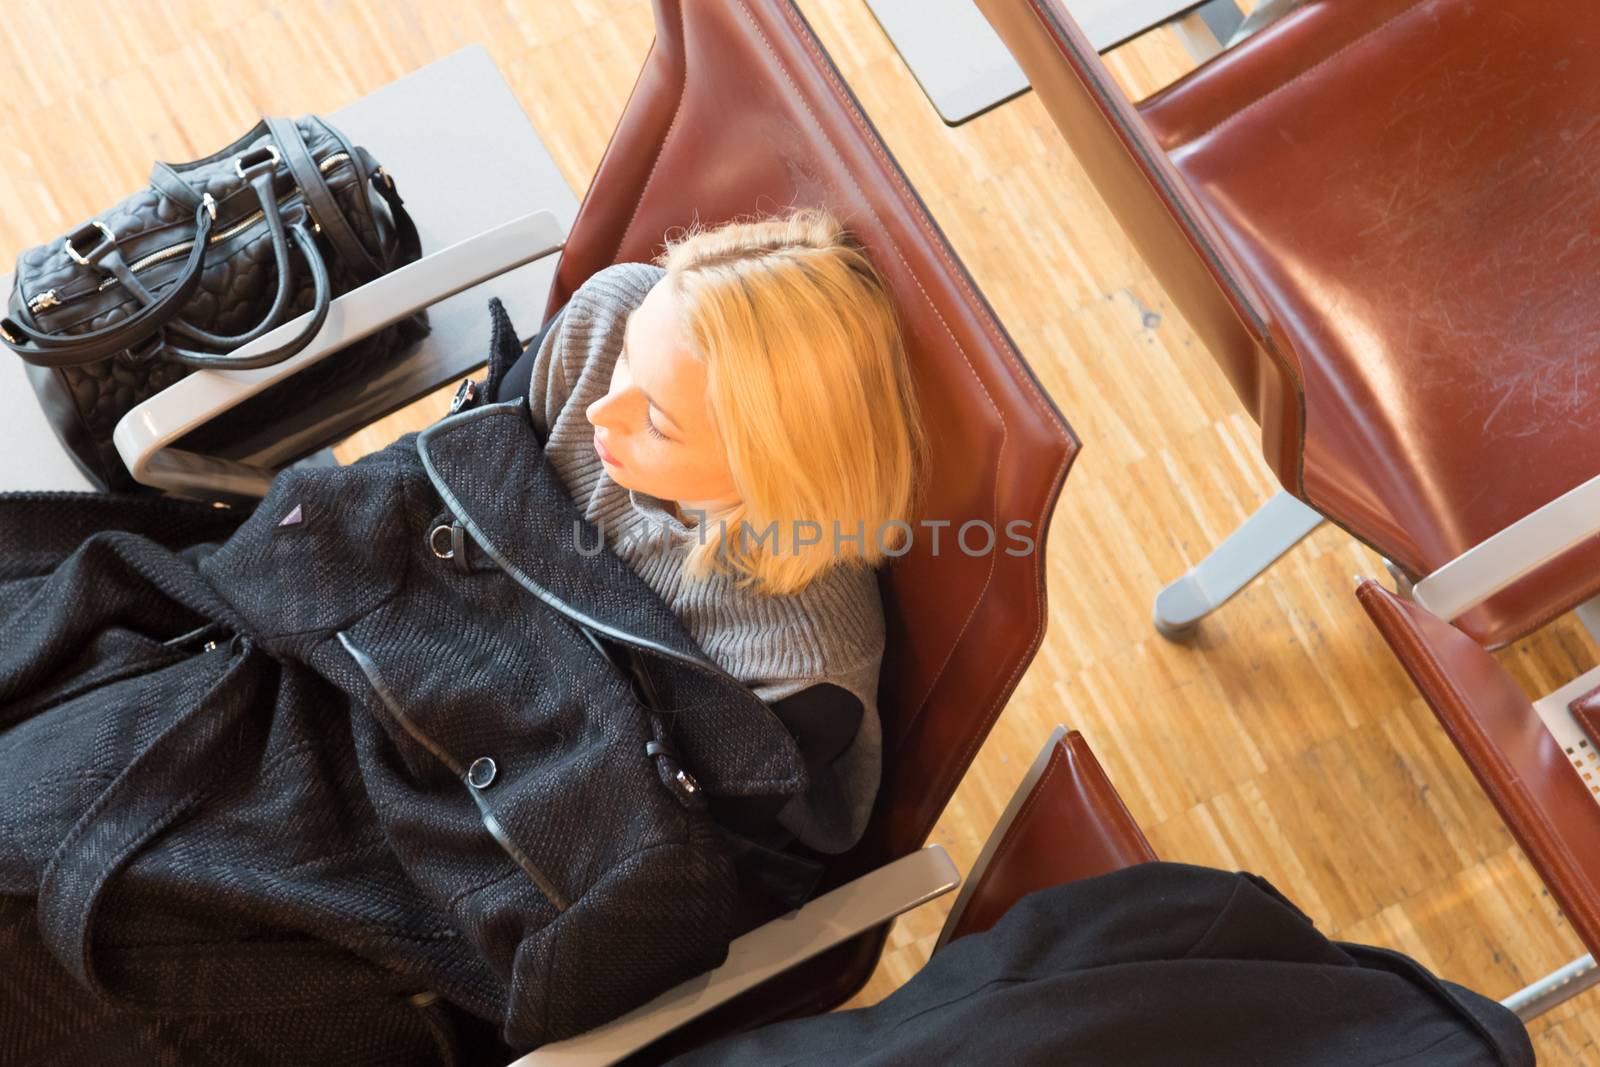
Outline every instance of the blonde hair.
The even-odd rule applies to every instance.
[[[887,286],[863,250],[830,211],[801,207],[779,215],[686,229],[670,236],[655,263],[665,268],[680,309],[692,353],[707,368],[708,400],[741,502],[728,510],[703,516],[701,534],[685,562],[687,572],[699,578],[712,568],[735,574],[738,584],[776,595],[796,592],[837,564],[876,566],[902,551],[921,500],[924,435],[905,348]],[[817,544],[803,544],[814,532],[805,523],[821,528]]]

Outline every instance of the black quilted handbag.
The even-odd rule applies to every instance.
[[[419,237],[390,176],[368,152],[318,116],[266,119],[218,153],[184,164],[155,163],[148,186],[63,237],[21,253],[0,340],[27,363],[28,375],[52,427],[84,473],[102,490],[139,491],[112,443],[113,429],[127,411],[198,368],[255,368],[280,362],[306,347],[322,326],[332,298],[420,257]],[[365,377],[427,332],[426,313],[417,313],[313,365],[189,432],[175,446],[234,459],[259,446],[313,397]],[[308,311],[313,312],[292,338],[268,350],[240,358],[234,350]]]

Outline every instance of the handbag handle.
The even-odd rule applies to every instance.
[[[196,210],[196,233],[195,242],[177,282],[168,292],[126,318],[104,328],[70,336],[40,333],[9,317],[0,320],[0,342],[27,362],[44,367],[73,367],[98,361],[136,344],[147,337],[191,298],[199,284],[208,240],[214,220],[215,204],[208,196]],[[107,240],[85,258],[95,263],[101,258],[110,258],[120,264],[121,258],[112,241]]]
[[[272,365],[295,354],[307,346],[324,324],[331,302],[331,284],[326,265],[308,227],[305,208],[287,229],[278,207],[274,185],[275,168],[281,157],[278,149],[269,145],[241,154],[235,161],[236,172],[249,181],[266,221],[278,274],[277,290],[271,308],[254,328],[233,336],[213,334],[175,315],[159,331],[154,343],[141,353],[141,358],[154,358],[199,369],[248,369]],[[297,335],[282,345],[247,357],[188,349],[171,342],[169,334],[213,347],[238,348],[260,337],[281,324],[293,295],[295,274],[288,245],[291,234],[308,265],[313,281],[313,313]],[[143,302],[156,299],[130,272],[117,272],[118,279]]]
[[[236,161],[236,171],[248,181],[260,204],[267,227],[278,276],[277,290],[269,310],[255,327],[236,335],[214,334],[176,315],[164,325],[167,330],[197,344],[224,349],[236,348],[255,339],[281,323],[294,293],[294,276],[285,228],[279,211],[274,188],[274,170],[280,154],[276,148],[269,146],[241,155]],[[131,274],[122,281],[143,302],[154,298]],[[314,247],[308,252],[302,247],[308,259],[321,257]],[[248,158],[252,160],[247,167],[243,162]]]
[[[305,348],[324,324],[332,301],[328,270],[306,222],[304,210],[291,227],[285,227],[273,186],[274,171],[281,154],[270,144],[239,155],[234,169],[249,182],[261,206],[278,271],[278,286],[272,306],[257,326],[233,337],[210,333],[180,318],[180,310],[198,284],[215,204],[207,197],[196,217],[206,220],[198,228],[189,263],[174,289],[158,298],[141,284],[112,247],[105,268],[145,306],[128,321],[137,320],[139,328],[104,338],[84,334],[65,338],[25,331],[28,339],[54,351],[43,357],[10,345],[22,357],[43,366],[73,366],[102,359],[120,350],[138,348],[133,354],[141,362],[158,359],[199,369],[249,369],[271,365],[288,358]],[[310,269],[313,282],[313,313],[299,332],[283,345],[246,357],[192,350],[170,343],[167,332],[201,344],[224,348],[239,347],[269,332],[282,322],[294,292],[294,273],[288,245],[291,233]],[[2,324],[8,333],[14,333],[9,319]],[[186,290],[181,301],[174,298],[180,288]]]
[[[364,284],[384,273],[382,265],[373,259],[361,242],[328,185],[297,123],[286,118],[268,117],[264,121],[283,154],[284,160],[304,196],[308,209],[319,223],[341,261],[347,264],[358,278],[358,284]],[[352,151],[349,165],[359,172],[363,169],[358,154]]]
[[[158,355],[168,361],[200,369],[249,369],[268,366],[285,360],[306,348],[321,330],[328,316],[332,301],[330,276],[303,215],[288,227],[288,231],[307,261],[313,282],[313,304],[309,318],[293,338],[278,347],[248,356],[193,351],[165,344]],[[259,329],[252,336],[258,336],[267,330]]]

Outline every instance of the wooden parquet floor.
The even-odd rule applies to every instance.
[[[1086,444],[1049,533],[1051,621],[1045,644],[933,835],[965,870],[1051,727],[1061,721],[1084,732],[1162,857],[1264,874],[1335,937],[1398,947],[1444,976],[1499,998],[1581,953],[1578,941],[1455,752],[1355,603],[1352,575],[1383,575],[1377,556],[1326,525],[1208,622],[1192,646],[1166,644],[1150,626],[1150,600],[1276,489],[1261,458],[1257,430],[1101,202],[1031,93],[955,129],[941,123],[861,0],[801,0],[800,6],[1035,370]],[[576,193],[586,188],[654,34],[647,0],[171,0],[164,2],[0,0],[7,45],[0,56],[0,258],[50,238],[143,184],[152,159],[189,160],[230,141],[260,114],[326,111],[467,43],[487,45]],[[1597,662],[1596,648],[1570,618],[1502,653],[1528,691],[1542,693]],[[1533,1024],[1543,1064],[1600,1063],[1600,991],[1593,991]],[[903,918],[860,1005],[884,996],[926,961],[949,898]],[[1118,50],[1108,60],[1131,95],[1141,96],[1182,74],[1192,63],[1165,29]],[[336,451],[345,462],[438,418],[448,404],[445,390],[354,436]]]

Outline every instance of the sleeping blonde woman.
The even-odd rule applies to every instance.
[[[919,498],[922,428],[894,306],[874,265],[834,216],[817,208],[672,235],[655,263],[623,263],[604,269],[582,284],[527,359],[529,412],[565,485],[609,543],[671,607],[709,655],[773,707],[800,741],[812,779],[809,791],[785,805],[778,821],[804,845],[826,852],[844,851],[860,837],[875,796],[882,760],[876,694],[885,631],[875,569],[901,550]],[[516,374],[497,395],[521,387]]]

